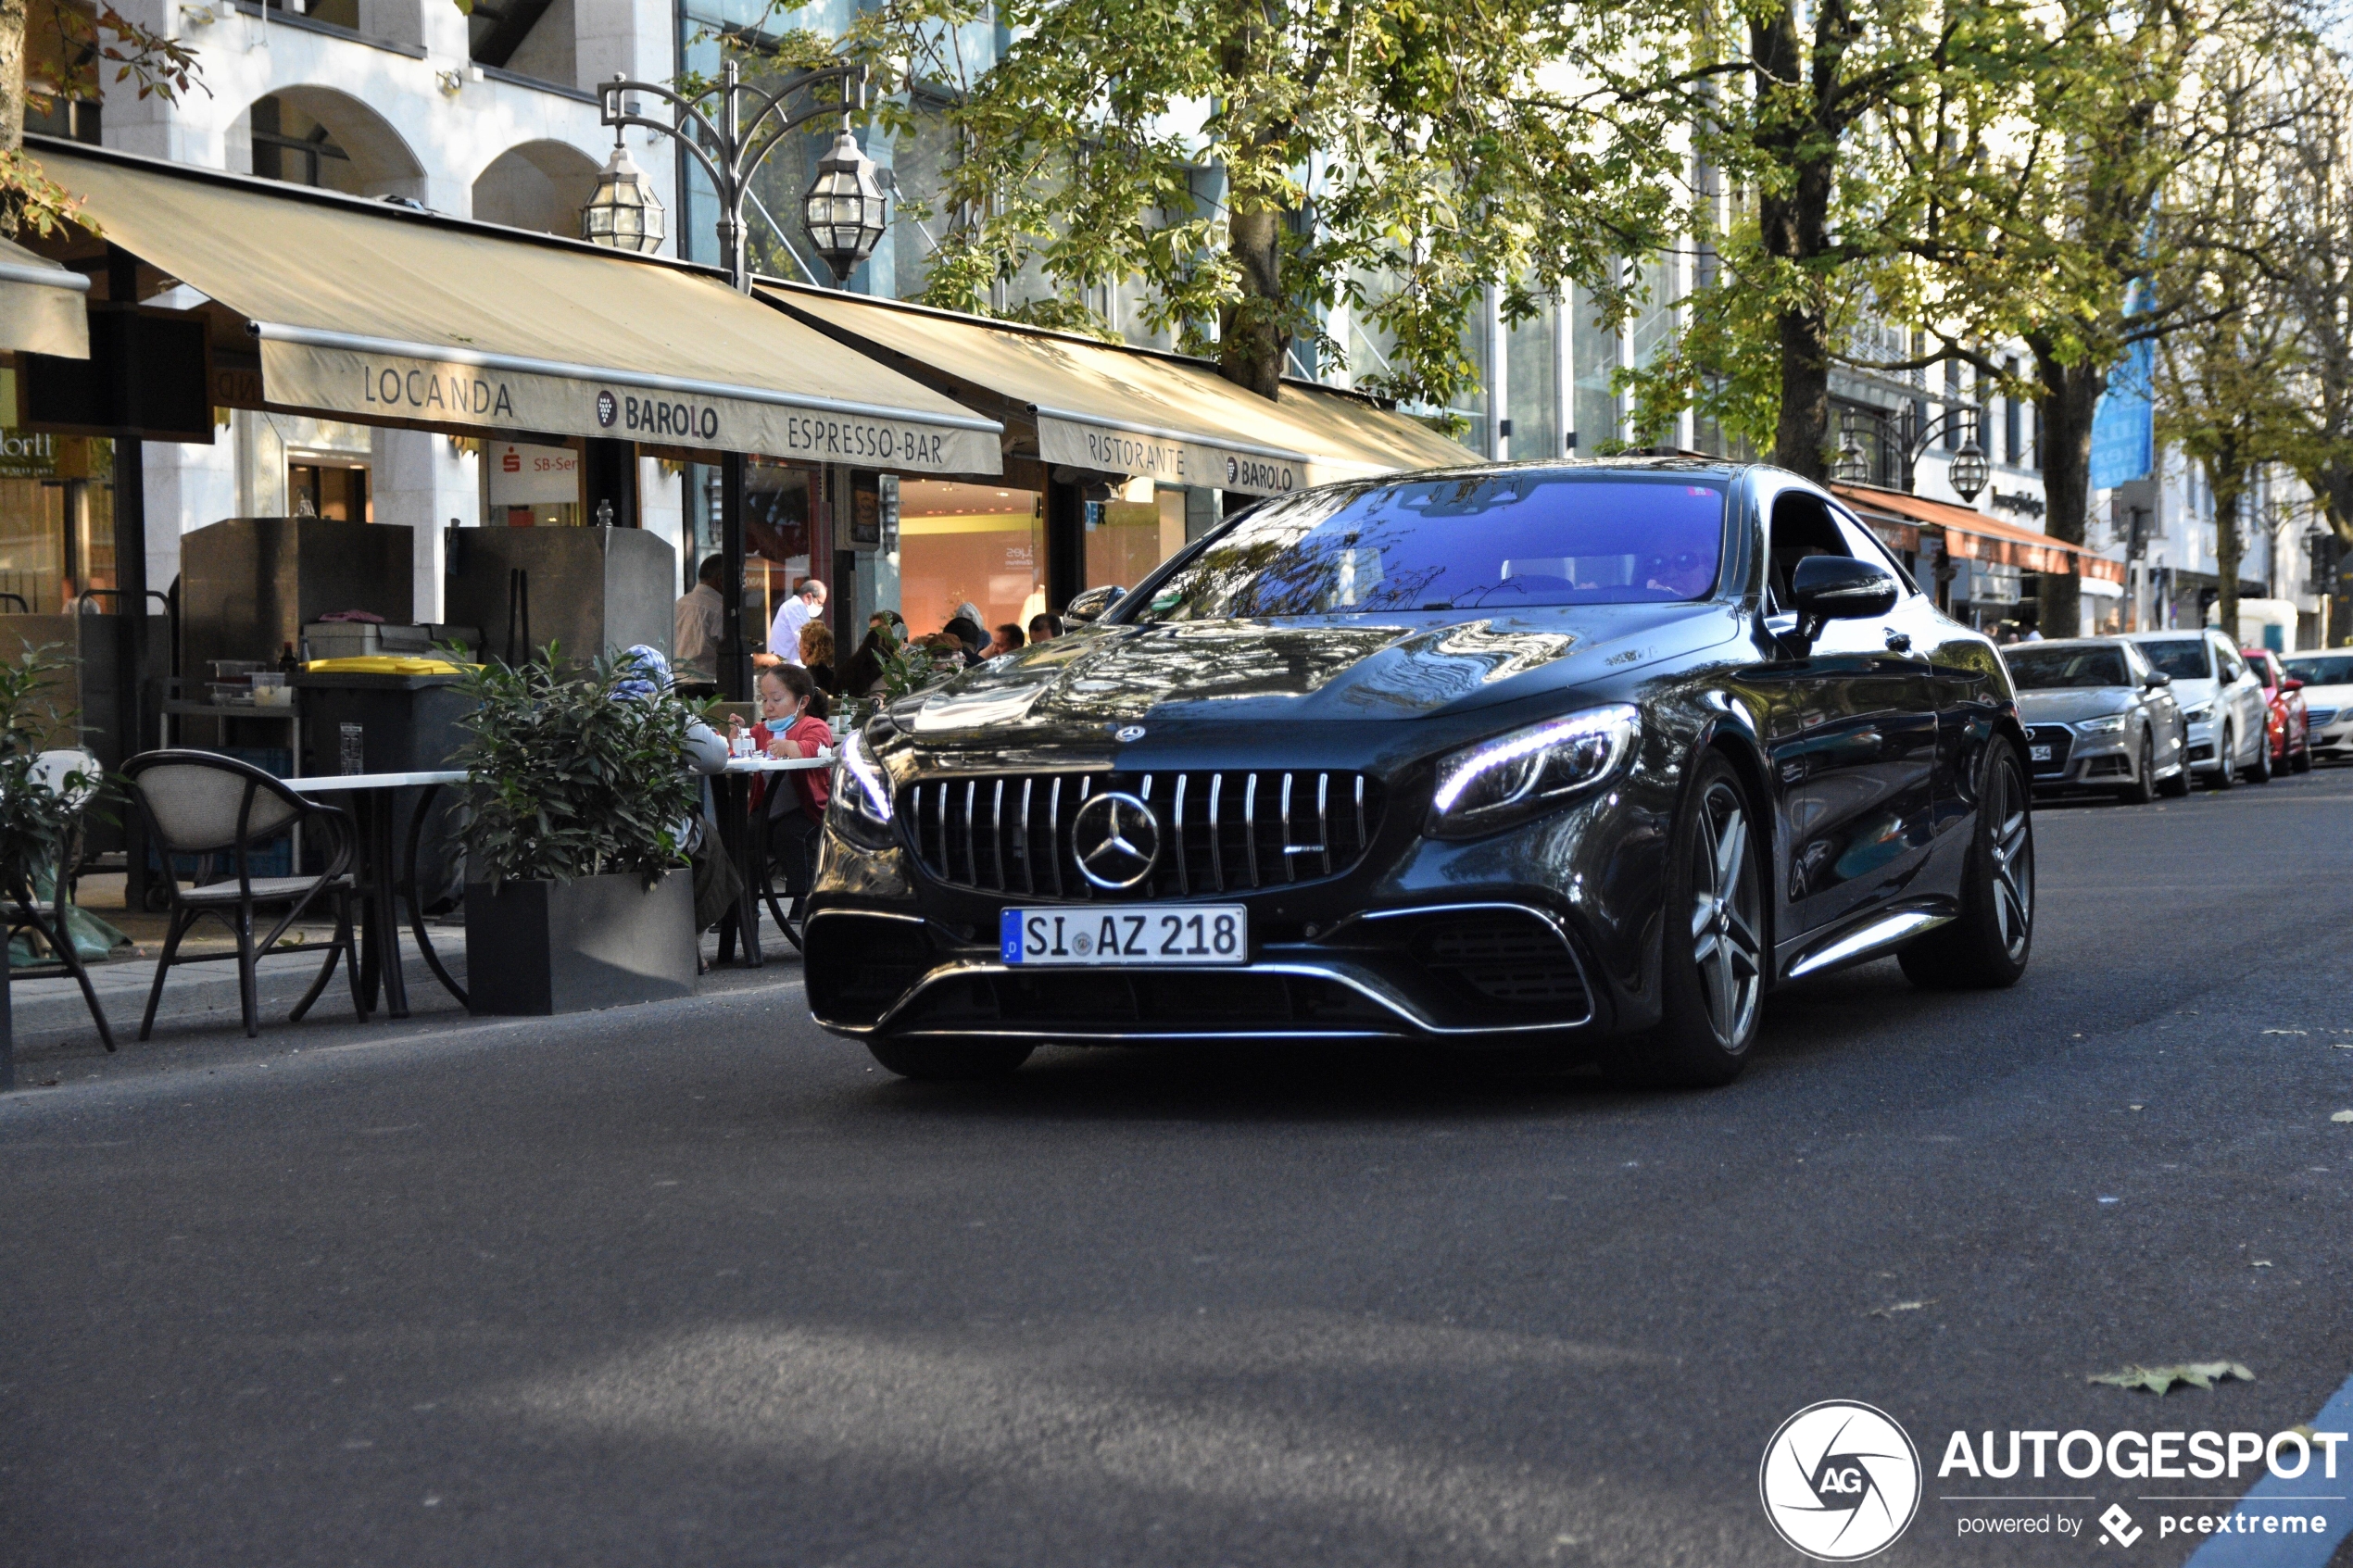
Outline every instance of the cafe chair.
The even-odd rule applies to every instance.
[[[165,749],[135,755],[122,766],[128,787],[165,867],[170,923],[138,1036],[148,1040],[167,975],[174,965],[234,958],[238,965],[243,1022],[248,1037],[258,1035],[257,962],[272,952],[296,919],[322,898],[333,904],[336,923],[324,963],[289,1019],[299,1022],[323,992],[340,958],[346,965],[356,1010],[365,1018],[353,916],[355,881],[349,873],[356,835],[352,820],[342,809],[305,799],[270,773],[236,759],[200,750]],[[317,875],[252,876],[249,862],[266,842],[296,827],[316,834],[323,868]],[[230,927],[239,944],[233,954],[179,955],[180,943],[197,921],[210,915]],[[173,868],[175,856],[225,856],[231,872],[214,880],[182,887]],[[256,910],[283,909],[265,938],[256,939]]]
[[[118,1050],[110,1026],[82,960],[74,947],[68,913],[84,841],[82,819],[77,816],[50,871],[50,897],[42,899],[32,879],[20,868],[12,873],[8,885],[0,888],[0,940],[11,941],[20,931],[35,935],[52,956],[49,960],[9,969],[9,979],[48,978],[69,973],[79,985],[107,1052]],[[102,768],[94,755],[75,747],[44,751],[35,759],[28,776],[31,786],[62,797],[77,808],[85,807],[97,791]]]

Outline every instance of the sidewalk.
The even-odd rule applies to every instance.
[[[154,978],[164,932],[164,917],[122,909],[120,876],[84,880],[81,904],[134,938],[134,947],[87,967],[120,1052],[138,1050],[137,1032]],[[157,1015],[155,1042],[206,1036],[243,1036],[236,963],[225,960],[177,966],[167,981]],[[101,1050],[82,991],[71,976],[13,979],[10,988],[14,1038],[21,1070],[26,1055]],[[257,985],[263,1035],[286,1025],[286,1015],[317,976],[333,925],[307,922],[298,928],[304,947],[279,949],[258,964]],[[412,1016],[462,1018],[465,1011],[434,975],[405,922],[399,930],[403,969]],[[799,955],[762,911],[762,936],[768,962],[764,971],[715,970],[704,978],[704,989],[731,989],[772,980],[797,984],[800,973]],[[466,983],[466,942],[462,924],[428,922],[428,933],[444,966],[461,986]],[[346,1023],[356,1022],[347,972],[341,962],[308,1021]],[[207,920],[182,947],[182,953],[233,952],[234,944],[219,922]],[[700,947],[707,963],[716,960],[717,938],[706,933]],[[381,993],[372,1018],[385,1020]]]

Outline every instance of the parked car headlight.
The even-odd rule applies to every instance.
[[[1590,709],[1490,739],[1448,757],[1441,763],[1427,831],[1432,837],[1462,837],[1492,831],[1524,821],[1596,785],[1614,774],[1631,752],[1642,730],[1638,709],[1618,704]]]
[[[2127,726],[2128,717],[2122,713],[2092,719],[2078,722],[2074,726],[2078,733],[2085,735],[2120,732]]]
[[[2201,722],[2211,719],[2214,705],[2210,700],[2184,709],[2183,716],[2187,722]]]
[[[875,758],[860,731],[853,729],[843,736],[837,750],[839,765],[834,795],[834,809],[839,822],[855,840],[879,847],[888,844],[893,816],[893,805],[888,776]]]

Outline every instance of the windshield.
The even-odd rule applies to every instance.
[[[2202,639],[2184,638],[2140,643],[2141,650],[2156,669],[2177,680],[2202,680],[2215,678],[2208,661],[2208,646]]]
[[[2121,650],[2112,647],[2079,648],[2029,648],[2014,646],[2004,650],[2006,662],[2019,689],[2037,689],[2120,687],[2132,684]]]
[[[2353,684],[2353,655],[2292,657],[2284,661],[2287,675],[2313,685]]]
[[[1163,579],[1135,619],[1149,623],[1234,618],[1424,609],[1509,609],[1543,606],[1689,600],[1705,596],[1715,585],[1722,533],[1724,483],[1685,475],[1586,474],[1520,471],[1305,494],[1264,507]]]

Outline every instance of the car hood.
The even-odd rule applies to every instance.
[[[1732,638],[1740,618],[1723,606],[1669,605],[1599,606],[1468,618],[1441,614],[1372,620],[1362,615],[1090,628],[989,660],[937,689],[893,704],[892,718],[920,738],[1098,730],[1106,723],[1189,719],[1298,721],[1407,718],[1484,706],[1612,675]]]
[[[2127,710],[2133,705],[2133,691],[2128,687],[2019,690],[2016,699],[2021,721],[2028,723],[2070,722]]]

